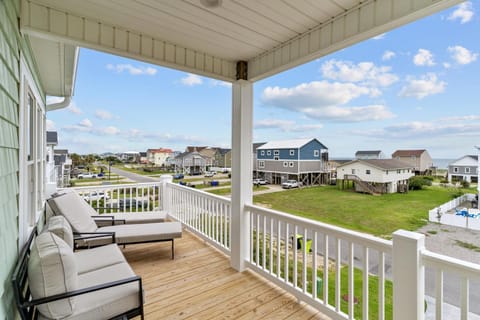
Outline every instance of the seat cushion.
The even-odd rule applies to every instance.
[[[53,198],[49,199],[49,203],[53,203],[52,208],[56,215],[63,215],[68,221],[75,232],[94,232],[97,230],[97,226],[91,215],[97,214],[93,208],[75,192],[68,192]]]
[[[35,299],[46,297],[78,289],[78,279],[75,258],[71,247],[61,239],[52,233],[46,232],[41,234],[36,238],[32,247],[28,264],[28,279],[32,297]],[[74,297],[39,305],[38,311],[48,318],[62,318],[72,314],[75,308]]]
[[[63,240],[73,249],[74,245],[73,232],[70,225],[63,216],[53,216],[48,219],[47,225],[46,223],[44,230],[53,233],[57,236]]]
[[[112,216],[116,220],[125,220],[125,224],[130,224],[153,223],[160,223],[165,221],[167,217],[167,213],[164,211],[148,211],[146,212],[132,212],[130,213],[122,212],[110,214],[102,214],[101,216],[109,217]],[[123,223],[118,223],[121,224]]]
[[[107,245],[86,250],[82,250],[74,252],[78,273],[79,275],[113,265],[126,262],[124,255],[116,244]]]
[[[102,227],[97,230],[100,232],[115,232],[116,239],[116,243],[121,244],[125,244],[138,242],[142,242],[164,240],[168,240],[181,237],[182,233],[181,222],[165,222],[163,223],[139,224],[116,225],[114,226]]]

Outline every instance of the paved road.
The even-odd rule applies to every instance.
[[[111,172],[125,177],[130,180],[140,183],[147,182],[152,182],[159,181],[159,179],[146,176],[134,173],[124,170],[115,167],[111,167]]]

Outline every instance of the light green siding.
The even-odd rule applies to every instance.
[[[18,218],[19,210],[18,206],[19,184],[19,128],[20,72],[19,68],[20,52],[25,56],[30,67],[34,67],[29,47],[26,40],[19,34],[18,23],[20,0],[0,0],[0,191],[0,320],[7,319],[12,319],[16,317],[15,305],[10,280],[18,252],[18,241],[19,233]],[[38,82],[38,78],[34,73],[34,79]]]

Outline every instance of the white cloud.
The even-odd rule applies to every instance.
[[[216,80],[212,79],[210,82],[210,85],[214,87],[219,86],[223,87],[230,88],[232,87],[232,83],[224,81]]]
[[[452,20],[454,21],[458,19],[461,23],[462,24],[469,22],[473,18],[474,14],[472,3],[470,1],[462,3],[458,5],[456,9],[452,12],[450,16],[448,16],[447,20]]]
[[[425,49],[419,49],[417,54],[414,56],[413,61],[415,65],[420,66],[434,66],[435,64],[434,60],[433,55],[429,50]]]
[[[190,72],[186,77],[182,78],[181,78],[180,82],[184,85],[189,86],[201,85],[203,82],[202,78],[199,76],[194,74],[190,74]]]
[[[278,129],[284,132],[306,132],[320,129],[324,126],[321,124],[313,124],[299,125],[295,123],[295,121],[288,120],[272,119],[263,119],[265,120],[260,120],[255,123],[254,128],[257,129]]]
[[[417,139],[428,138],[433,136],[437,137],[444,136],[452,136],[457,138],[460,136],[478,136],[480,133],[480,124],[478,121],[479,116],[461,116],[459,117],[451,117],[447,122],[446,118],[436,119],[429,122],[416,121],[397,124],[379,129],[368,130],[364,131],[354,131],[353,134],[378,138],[379,139],[403,139],[407,138],[412,139]]]
[[[79,124],[80,126],[88,128],[92,128],[93,127],[93,123],[87,118],[83,119]]]
[[[387,51],[386,50],[382,56],[382,60],[385,61],[389,60],[395,57],[396,56],[395,52],[388,50]]]
[[[334,80],[349,82],[360,82],[365,85],[374,86],[376,85],[386,87],[398,81],[398,76],[390,72],[392,67],[384,66],[377,66],[371,62],[362,62],[355,64],[349,61],[340,61],[332,59],[322,64],[321,69],[323,77]]]
[[[55,121],[53,121],[49,119],[47,119],[46,122],[46,130],[49,131],[54,131],[56,130],[56,126],[54,122]]]
[[[152,76],[156,74],[158,70],[157,69],[152,67],[134,66],[130,64],[117,64],[115,65],[111,64],[107,64],[106,67],[109,70],[115,71],[116,73],[120,73],[127,72],[131,75],[147,75]]]
[[[444,62],[443,65],[444,68],[447,69],[451,68],[451,64],[447,62]]]
[[[113,118],[113,115],[109,112],[105,110],[97,110],[95,111],[95,115],[98,119],[107,120],[108,120]]]
[[[72,101],[68,107],[67,106],[65,110],[74,114],[76,114],[78,115],[83,113],[82,110],[77,107],[74,101]]]
[[[101,130],[102,133],[106,135],[116,135],[120,133],[120,129],[117,128],[113,126],[109,126],[102,129]]]
[[[478,53],[474,53],[467,49],[461,46],[456,46],[448,47],[448,50],[451,54],[452,58],[456,63],[464,65],[474,62],[478,57]]]
[[[386,34],[387,33],[383,33],[381,34],[373,37],[370,39],[376,40],[380,40],[385,38]]]
[[[181,135],[177,135],[168,133],[150,132],[144,131],[134,128],[125,133],[125,138],[130,141],[137,141],[142,140],[142,142],[149,141],[156,144],[160,143],[177,144],[204,144],[204,141],[198,137],[194,136]]]
[[[394,116],[385,106],[377,105],[354,107],[342,106],[354,99],[361,96],[372,94],[372,89],[351,83],[331,83],[327,81],[314,81],[309,83],[304,83],[292,88],[269,87],[265,88],[262,97],[262,101],[268,105],[301,113],[310,118],[335,121],[348,122],[353,122],[375,120],[390,118]]]
[[[440,93],[444,91],[447,83],[443,81],[440,81],[434,73],[429,73],[422,76],[418,79],[412,77],[407,79],[407,83],[401,90],[399,94],[400,96],[409,97],[416,97],[417,99],[421,99],[427,96]]]

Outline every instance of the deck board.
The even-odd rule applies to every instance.
[[[122,250],[136,274],[142,277],[145,293],[145,319],[151,319],[267,319],[330,319],[313,308],[297,301],[293,296],[249,270],[240,273],[231,268],[227,257],[189,232],[184,231],[182,238],[175,241],[175,260],[170,260],[170,243],[153,243],[128,246]]]

